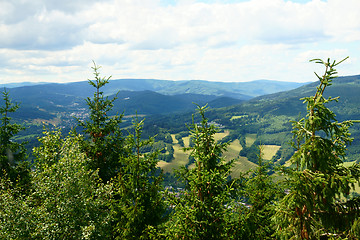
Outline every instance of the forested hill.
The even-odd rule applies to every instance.
[[[121,79],[119,80],[113,80],[105,90],[105,92],[115,93],[116,90],[128,90],[133,91],[148,90],[167,95],[177,95],[187,93],[207,95],[211,95],[229,97],[245,100],[258,96],[293,89],[306,84],[304,83],[299,83],[264,80],[259,80],[247,82],[219,82],[199,80],[179,81],[160,80],[148,79]]]
[[[311,96],[316,90],[317,82],[314,82],[295,89],[256,97],[238,104],[226,107],[211,110],[211,114],[213,119],[219,118],[222,121],[227,122],[235,116],[245,115],[248,114],[252,115],[254,114],[262,117],[271,115],[276,116],[281,116],[296,117],[306,112],[306,107],[300,99],[306,97]],[[354,119],[360,119],[360,113],[359,109],[360,103],[360,75],[351,76],[339,77],[334,80],[331,86],[328,87],[324,95],[327,97],[331,96],[335,97],[339,96],[339,102],[335,104],[330,102],[329,106],[334,109],[340,119],[345,119],[349,118]]]
[[[265,93],[272,93],[294,88],[303,83],[294,83],[262,80],[258,81],[239,83],[225,83],[205,81],[178,81],[143,79],[121,79],[117,80],[110,80],[109,84],[101,89],[105,95],[111,97],[118,92],[118,99],[115,103],[114,112],[124,112],[127,116],[135,113],[148,115],[157,114],[164,114],[176,112],[187,111],[193,109],[193,102],[200,104],[204,104],[209,103],[210,106],[215,108],[228,106],[240,103],[240,102]],[[43,83],[36,85],[26,85],[30,83],[4,85],[10,87],[8,90],[12,99],[21,104],[21,111],[17,112],[15,117],[20,120],[29,119],[40,119],[49,120],[72,114],[80,115],[86,105],[85,98],[93,96],[93,90],[91,85],[86,81],[63,84],[57,83]]]
[[[261,144],[280,145],[282,146],[277,155],[278,159],[286,160],[292,155],[289,143],[292,139],[291,129],[292,127],[290,121],[298,119],[306,114],[306,107],[300,99],[306,97],[313,96],[316,90],[317,83],[311,83],[289,91],[257,97],[239,104],[221,108],[211,109],[208,113],[209,120],[214,121],[220,124],[226,129],[231,130],[226,140],[231,140],[238,139],[242,136],[249,134],[256,135],[256,139],[255,144]],[[360,120],[360,75],[336,78],[326,90],[324,97],[335,97],[339,96],[339,101],[330,103],[327,106],[336,113],[337,120],[341,121],[348,120]],[[190,124],[192,113],[167,116],[154,116],[147,119],[149,125],[157,123],[157,125],[174,132],[185,131],[186,127],[183,122]],[[348,161],[358,160],[360,156],[360,124],[356,123],[350,128],[354,141],[349,147]]]
[[[314,82],[292,90],[258,97],[251,100],[247,103],[243,104],[243,107],[248,106],[252,108],[257,105],[256,109],[264,114],[269,113],[276,115],[281,115],[296,116],[301,112],[305,112],[304,106],[299,99],[313,95],[316,90],[317,82]],[[328,104],[337,114],[340,119],[360,119],[360,113],[359,109],[360,103],[360,75],[353,75],[355,76],[337,77],[332,83],[332,85],[327,88],[324,94],[325,97],[339,97],[339,102]]]
[[[285,82],[268,80],[259,80],[247,82],[219,82],[200,80],[189,80],[177,81],[167,80],[145,79],[117,79],[115,80],[110,80],[110,84],[106,85],[103,90],[106,95],[110,95],[115,94],[119,91],[145,91],[147,90],[166,95],[176,95],[189,93],[196,94],[220,96],[236,98],[242,100],[247,100],[253,97],[293,89],[306,84],[304,83]],[[1,84],[0,86],[9,88],[22,87],[26,89],[32,88],[37,91],[44,90],[49,92],[58,94],[60,93],[85,97],[89,96],[92,92],[91,86],[88,85],[87,81],[82,81],[63,84],[42,83],[37,85],[33,83],[25,83]]]
[[[194,103],[201,105],[209,104],[211,110],[207,113],[210,120],[221,124],[230,132],[226,140],[232,140],[248,134],[256,135],[255,144],[266,144],[282,146],[277,155],[283,160],[287,159],[290,155],[288,142],[291,141],[291,125],[288,121],[297,119],[301,113],[303,116],[306,110],[300,98],[313,95],[317,83],[312,83],[287,91],[255,97],[247,101],[243,101],[237,98],[233,98],[228,95],[210,95],[210,90],[205,94],[193,94],[194,88],[184,93],[185,90],[178,90],[179,94],[173,95],[166,95],[155,91],[164,91],[167,81],[153,80],[148,80],[148,85],[134,81],[120,80],[111,80],[104,90],[111,99],[112,93],[120,89],[118,83],[123,81],[128,83],[121,88],[128,89],[135,88],[135,84],[140,87],[139,91],[119,90],[118,99],[114,102],[113,113],[123,113],[127,115],[139,114],[146,115],[145,128],[156,135],[159,130],[172,133],[176,133],[187,130],[186,124],[191,124],[191,116],[195,107]],[[85,99],[93,96],[93,89],[86,81],[66,84],[45,84],[34,86],[26,86],[8,89],[11,98],[20,104],[20,109],[13,115],[14,119],[27,124],[27,130],[19,134],[32,143],[37,143],[36,138],[42,131],[41,122],[53,124],[58,126],[71,127],[77,125],[74,117],[83,118],[88,117],[88,112]],[[359,109],[360,103],[360,75],[337,78],[324,94],[328,96],[340,96],[339,103],[329,105],[337,115],[338,120],[360,119],[360,113]],[[355,160],[360,154],[360,129],[356,123],[351,129],[352,135],[355,139],[353,143],[349,148],[349,160]],[[152,85],[152,90],[143,90],[155,82],[164,84],[163,88]],[[147,126],[158,126],[155,130]],[[181,82],[171,82],[181,85]],[[32,136],[31,140],[26,136]]]

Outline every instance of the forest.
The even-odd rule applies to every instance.
[[[327,89],[337,77],[336,67],[348,58],[339,61],[315,59],[311,61],[324,66],[324,74],[316,75],[318,80],[314,95],[301,98],[306,113],[292,121],[281,115],[277,119],[292,130],[287,133],[279,132],[280,127],[263,121],[261,131],[270,134],[262,138],[260,143],[281,142],[284,134],[292,136],[291,148],[282,148],[276,154],[277,161],[264,159],[264,149],[261,144],[247,146],[243,132],[260,126],[256,115],[244,114],[230,118],[226,124],[230,126],[239,125],[244,126],[219,141],[214,137],[219,133],[224,122],[218,123],[209,120],[214,112],[206,105],[197,105],[189,124],[178,124],[174,137],[189,156],[189,162],[176,170],[174,175],[170,175],[159,168],[159,163],[171,162],[175,150],[170,144],[173,140],[170,133],[158,131],[159,126],[154,124],[155,118],[149,120],[149,126],[141,115],[135,115],[130,119],[125,119],[123,114],[112,114],[117,97],[107,97],[102,90],[109,83],[110,77],[102,77],[99,72],[100,66],[93,64],[94,80],[88,80],[94,95],[85,99],[88,110],[88,118],[76,118],[76,125],[70,129],[44,127],[30,158],[24,142],[15,141],[25,126],[12,120],[12,114],[21,111],[21,107],[12,101],[9,92],[4,89],[2,96],[0,138],[0,239],[320,239],[360,239],[360,200],[359,196],[360,166],[356,161],[350,163],[346,161],[348,147],[354,140],[351,136],[350,127],[360,121],[344,119],[339,120],[331,108],[336,106],[338,98],[325,95]],[[234,137],[244,146],[239,155],[246,156],[255,167],[236,176],[232,175],[236,161],[224,157]],[[184,136],[189,136],[189,145],[183,142]],[[126,128],[119,126],[126,121]]]

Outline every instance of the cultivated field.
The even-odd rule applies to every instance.
[[[257,165],[247,160],[247,158],[239,156],[239,154],[242,148],[238,139],[232,141],[227,148],[227,152],[225,152],[223,156],[226,161],[230,160],[235,159],[231,174],[232,177],[239,177],[240,172],[245,172],[256,167]],[[166,172],[171,172],[175,169],[179,169],[181,166],[185,166],[188,162],[189,152],[184,152],[180,146],[175,138],[175,134],[171,134],[174,144],[174,159],[169,163],[162,161],[159,162],[158,166],[162,168]],[[263,145],[263,159],[270,160],[276,153],[279,150],[280,146],[274,145]],[[248,134],[246,137],[246,145],[250,147],[254,143],[256,139],[256,134]],[[220,140],[229,134],[228,130],[221,133],[216,133],[215,138],[216,140]],[[184,137],[183,139],[185,147],[189,147],[189,137]],[[193,164],[188,167],[193,168]]]

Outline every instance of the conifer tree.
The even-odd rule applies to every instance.
[[[79,120],[79,124],[82,128],[85,134],[86,138],[82,145],[83,150],[90,159],[89,167],[94,170],[99,169],[99,176],[104,182],[108,181],[118,173],[120,168],[119,160],[123,150],[123,137],[119,126],[122,121],[123,114],[119,115],[109,116],[109,112],[113,109],[113,104],[117,97],[110,99],[104,96],[104,93],[100,90],[107,84],[108,84],[111,77],[100,77],[100,73],[97,71],[101,68],[95,64],[92,68],[94,71],[95,80],[88,80],[89,84],[95,88],[95,90],[93,98],[88,97],[86,101],[90,111],[90,118],[84,122]]]
[[[277,208],[275,220],[278,225],[278,233],[282,238],[301,239],[318,239],[322,236],[344,237],[349,234],[354,219],[359,213],[359,205],[352,205],[348,202],[343,203],[340,197],[348,195],[355,182],[359,182],[360,168],[357,163],[347,168],[342,164],[346,154],[346,145],[351,143],[349,128],[353,121],[338,122],[334,113],[326,106],[329,102],[338,101],[338,97],[324,98],[324,92],[326,87],[330,86],[337,73],[335,67],[346,59],[339,62],[327,60],[316,59],[312,60],[325,66],[325,73],[321,76],[315,73],[320,82],[314,96],[302,98],[307,105],[307,116],[293,123],[293,147],[297,150],[290,160],[294,167],[283,170],[288,184],[289,192],[280,202]]]
[[[1,118],[0,135],[0,177],[9,177],[11,182],[17,182],[25,187],[30,182],[29,177],[29,166],[26,160],[27,156],[25,148],[23,143],[18,143],[12,140],[13,138],[19,131],[24,130],[24,127],[16,123],[12,123],[12,119],[9,115],[15,112],[19,107],[18,103],[13,104],[6,89],[2,92],[3,98],[3,105],[0,109]]]
[[[231,202],[230,195],[231,186],[229,183],[228,178],[233,161],[226,162],[222,157],[222,153],[226,150],[228,143],[217,143],[214,136],[217,131],[216,127],[208,123],[208,119],[205,116],[206,106],[202,107],[198,106],[198,111],[201,117],[201,123],[194,123],[194,116],[191,127],[189,128],[194,145],[185,149],[195,158],[195,164],[194,168],[190,169],[183,168],[179,174],[180,178],[186,185],[186,189],[182,192],[180,192],[180,196],[171,198],[171,203],[174,207],[174,213],[169,222],[169,226],[167,226],[167,234],[170,239],[231,239],[228,229],[230,216],[232,211],[230,207]]]
[[[115,198],[112,208],[116,215],[116,220],[115,233],[116,239],[149,239],[148,229],[154,231],[164,220],[165,206],[163,198],[162,175],[157,167],[159,151],[143,153],[143,149],[154,144],[154,137],[144,140],[141,138],[144,120],[139,122],[136,117],[133,121],[133,133],[130,132],[125,141],[125,146],[126,156],[122,160],[124,166],[114,180]]]
[[[277,182],[276,184],[270,173],[272,165],[269,161],[265,161],[262,156],[262,147],[259,146],[260,153],[258,157],[258,166],[254,169],[250,170],[246,175],[250,174],[249,177],[243,177],[245,180],[243,192],[241,195],[246,199],[246,201],[251,207],[245,211],[243,211],[245,215],[244,220],[244,225],[246,225],[246,239],[274,239],[275,226],[272,222],[272,218],[275,213],[275,203],[282,196],[281,187]]]

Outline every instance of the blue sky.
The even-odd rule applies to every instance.
[[[0,0],[0,83],[29,81],[64,82],[82,81],[92,77],[91,67],[93,60],[102,67],[102,75],[112,75],[113,79],[126,78],[150,78],[174,80],[184,80],[199,79],[214,81],[238,82],[265,79],[302,82],[315,81],[314,71],[321,71],[321,67],[307,61],[313,58],[324,58],[341,59],[350,55],[350,59],[338,67],[339,75],[351,75],[360,74],[360,4],[359,0],[206,0],[61,0],[26,0],[20,1]]]

